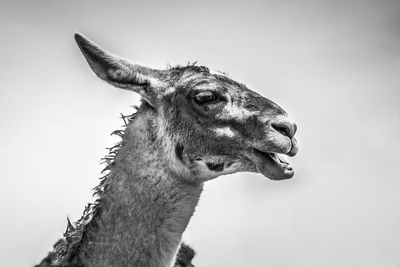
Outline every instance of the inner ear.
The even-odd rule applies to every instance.
[[[154,106],[155,102],[160,94],[160,89],[165,87],[162,78],[165,72],[152,69],[135,64],[132,64],[126,60],[117,57],[106,51],[80,34],[75,34],[75,39],[81,51],[93,72],[100,78],[113,86],[124,89],[133,91],[140,94],[150,105]]]

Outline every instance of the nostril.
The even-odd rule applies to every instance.
[[[294,135],[297,129],[297,128],[296,124],[289,122],[287,122],[283,121],[285,122],[273,123],[271,124],[272,128],[279,132],[283,135],[287,136],[291,139]]]
[[[277,131],[286,136],[289,136],[290,135],[288,127],[283,125],[272,125],[273,128]]]

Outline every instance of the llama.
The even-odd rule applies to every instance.
[[[293,168],[281,155],[295,156],[298,150],[297,142],[294,137],[297,127],[288,117],[286,112],[278,105],[230,78],[225,73],[213,73],[206,67],[193,64],[158,70],[130,63],[107,52],[81,35],[77,33],[74,38],[90,67],[98,77],[116,87],[136,92],[142,97],[142,104],[132,116],[125,117],[126,129],[113,133],[122,137],[122,141],[110,149],[110,155],[106,156],[106,174],[95,189],[97,200],[87,206],[80,220],[74,225],[69,222],[64,237],[55,244],[54,250],[39,266],[126,266],[159,267],[177,266],[192,266],[190,262],[194,254],[190,248],[185,246],[177,253],[183,233],[198,203],[205,182],[219,176],[239,172],[257,172],[273,180],[290,179],[294,174]]]

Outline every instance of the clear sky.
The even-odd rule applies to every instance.
[[[273,182],[259,175],[243,173],[222,177],[207,184],[199,206],[185,234],[185,240],[197,250],[194,265],[212,267],[273,266],[279,267],[342,266],[400,266],[400,1],[209,1],[43,1],[4,1],[0,1],[0,124],[1,171],[0,202],[0,257],[2,266],[30,266],[39,261],[49,250],[65,229],[67,215],[73,220],[78,219],[98,180],[100,169],[99,160],[116,140],[108,134],[122,125],[119,114],[133,112],[130,106],[138,103],[138,95],[115,89],[97,79],[91,72],[76,46],[72,37],[75,31],[80,31],[110,51],[137,63],[162,69],[168,64],[183,64],[190,60],[227,73],[284,107],[298,124],[299,154],[292,161],[297,173],[291,181]]]

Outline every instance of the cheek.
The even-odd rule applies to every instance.
[[[242,171],[255,171],[253,164],[246,159],[242,157],[233,157],[235,158],[227,157],[208,157],[210,158],[205,158],[196,162],[193,167],[198,178],[202,179],[205,181],[210,180],[222,175],[230,174]]]
[[[214,137],[220,141],[224,142],[228,142],[232,144],[239,143],[241,147],[246,146],[247,142],[252,142],[258,140],[265,140],[265,124],[259,120],[256,116],[252,116],[243,121],[234,120],[218,121],[216,124],[209,126],[210,131]]]
[[[188,160],[189,162],[193,163],[200,160],[204,160],[207,158],[234,159],[240,154],[242,150],[242,146],[237,142],[230,138],[226,138],[225,136],[220,138],[210,137],[201,137],[188,141],[184,150],[184,155]],[[216,166],[209,166],[212,169],[218,170],[221,166],[217,166],[221,161],[210,161],[210,163],[216,163]],[[226,160],[222,160],[225,162],[228,162]]]
[[[236,129],[235,125],[221,121],[212,121],[196,116],[190,112],[180,112],[176,109],[171,109],[165,114],[167,122],[167,133],[171,138],[174,144],[177,144],[176,153],[177,158],[188,163],[195,161],[199,157],[211,155],[236,155],[245,146],[243,135],[240,131]]]
[[[237,140],[241,140],[241,142],[245,144],[251,142],[258,140],[263,140],[265,136],[265,124],[259,120],[256,116],[252,116],[243,121],[231,120],[224,122],[224,126],[228,126],[229,130],[225,128],[220,130],[220,129],[216,130],[222,135],[224,133],[226,137],[229,137]],[[231,132],[235,133],[233,136]]]

